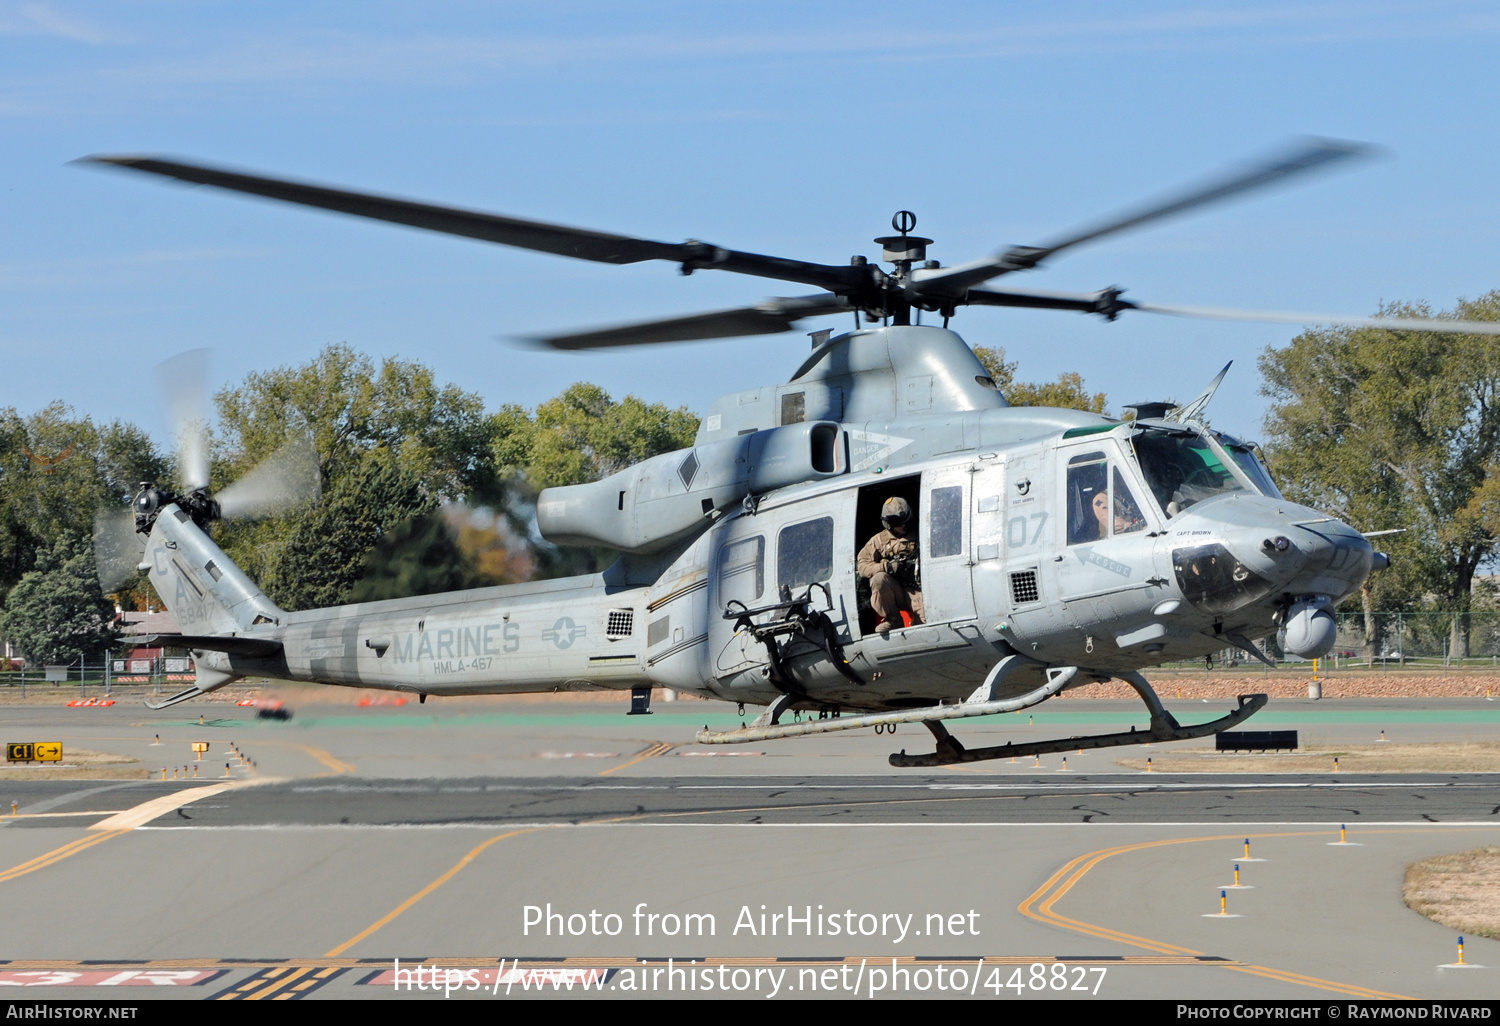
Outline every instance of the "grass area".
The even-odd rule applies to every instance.
[[[1404,880],[1403,895],[1406,904],[1415,911],[1464,935],[1477,935],[1500,940],[1500,847],[1486,846],[1468,851],[1435,857],[1408,866]]]
[[[1236,753],[1197,750],[1185,751],[1166,749],[1119,760],[1117,764],[1130,769],[1145,770],[1147,757],[1152,759],[1152,771],[1177,773],[1334,773],[1334,758],[1339,759],[1339,773],[1500,772],[1500,743],[1479,742],[1465,743],[1434,742],[1413,744],[1380,743],[1365,745],[1313,746],[1294,752]]]
[[[89,779],[144,779],[150,774],[143,762],[129,757],[77,748],[64,747],[61,763],[36,763],[0,764],[0,780]]]

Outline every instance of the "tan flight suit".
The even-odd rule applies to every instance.
[[[916,583],[908,570],[898,574],[887,573],[888,561],[903,559],[915,560],[918,555],[918,544],[914,532],[909,531],[905,537],[898,536],[887,530],[883,530],[870,538],[857,556],[857,572],[870,581],[872,606],[882,621],[897,627],[904,625],[900,615],[901,609],[910,612],[914,623],[924,623],[922,592],[899,579],[904,575],[907,582]]]

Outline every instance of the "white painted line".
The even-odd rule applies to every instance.
[[[696,823],[670,822],[593,822],[573,823],[516,821],[479,823],[462,821],[433,823],[319,823],[281,823],[201,825],[179,824],[137,827],[142,830],[198,832],[360,830],[390,831],[556,829],[596,829],[600,828],[728,830],[912,828],[916,824],[924,829],[969,828],[1011,829],[1024,827],[1032,828],[1084,829],[1096,832],[1102,829],[1149,828],[1195,829],[1216,834],[1224,834],[1224,825],[1199,821],[1179,822],[1123,822],[1111,823],[986,821],[982,822],[932,822],[890,821],[823,823]],[[1399,828],[1405,830],[1500,829],[1500,823],[1464,821],[1434,823],[1423,821],[1380,821],[1360,824],[1364,828]],[[1324,822],[1273,822],[1233,823],[1236,830],[1247,827],[1264,828],[1327,826]],[[1233,862],[1265,862],[1269,860],[1237,858]]]
[[[92,825],[89,829],[97,831],[139,828],[159,816],[199,800],[214,796],[237,785],[233,782],[182,790],[150,800],[132,808],[118,813]]]

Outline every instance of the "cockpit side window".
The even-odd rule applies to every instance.
[[[1222,494],[1244,490],[1243,486],[1205,438],[1187,430],[1171,431],[1146,428],[1132,438],[1142,471],[1154,497],[1169,518],[1197,502]]]
[[[1112,477],[1113,491],[1111,497],[1111,506],[1113,519],[1112,530],[1113,535],[1121,535],[1144,530],[1147,525],[1141,510],[1133,496],[1120,469],[1115,467]]]
[[[1097,541],[1146,529],[1147,522],[1119,467],[1110,468],[1106,454],[1102,452],[1089,452],[1071,458],[1068,465],[1067,494],[1068,544],[1078,544]]]
[[[1073,456],[1068,463],[1066,492],[1067,512],[1067,539],[1069,545],[1100,540],[1108,535],[1107,519],[1108,501],[1108,466],[1106,454],[1102,452],[1090,452]]]

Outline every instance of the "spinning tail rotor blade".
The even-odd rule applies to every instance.
[[[317,453],[310,438],[302,437],[289,442],[240,478],[217,494],[221,515],[226,519],[263,517],[282,512],[316,499],[320,493],[320,471]]]
[[[853,308],[841,297],[829,293],[807,297],[770,299],[756,306],[618,326],[571,334],[527,339],[531,342],[556,349],[577,350],[770,334],[792,331],[797,321],[815,316],[848,312]]]
[[[145,549],[145,540],[136,533],[134,514],[129,510],[100,510],[95,517],[93,536],[95,561],[102,592],[108,594],[116,591],[125,584],[136,571]]]
[[[180,353],[158,365],[157,374],[171,412],[178,445],[178,473],[185,492],[204,487],[209,483],[209,465],[206,434],[208,426],[208,349],[199,349]]]

